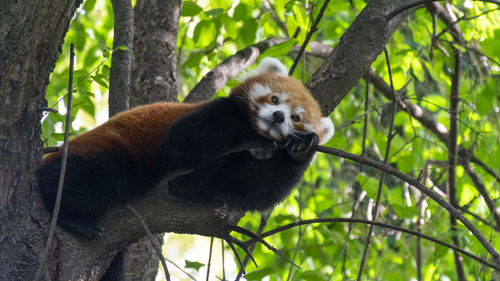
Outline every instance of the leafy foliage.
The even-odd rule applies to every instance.
[[[500,166],[499,103],[500,95],[500,13],[496,5],[467,1],[459,1],[450,9],[459,20],[457,25],[463,34],[463,42],[456,42],[447,31],[433,40],[432,16],[424,9],[419,9],[395,33],[387,46],[392,67],[392,77],[400,98],[420,106],[425,115],[439,122],[443,129],[449,130],[449,98],[454,66],[453,51],[462,52],[458,143],[499,174]],[[239,50],[271,37],[290,39],[267,50],[261,56],[276,56],[290,67],[295,56],[289,52],[295,44],[301,45],[323,1],[248,0],[234,1],[222,0],[184,1],[179,24],[178,45],[178,60],[181,100],[209,70]],[[315,224],[281,232],[265,239],[303,268],[297,270],[258,244],[253,255],[260,266],[248,265],[246,280],[342,280],[356,278],[368,227],[360,224]],[[96,114],[103,111],[107,97],[112,39],[113,17],[110,3],[87,0],[72,21],[63,49],[47,91],[48,105],[57,109],[64,115],[64,106],[60,101],[66,96],[68,47],[74,41],[77,53],[72,135],[95,125]],[[380,176],[378,170],[319,154],[298,187],[287,200],[275,208],[266,226],[266,230],[299,220],[321,217],[370,217]],[[455,232],[450,231],[448,213],[436,203],[423,197],[409,186],[387,175],[382,195],[379,221],[415,230],[419,221],[423,222],[420,232],[450,243],[453,235],[458,236],[461,248],[481,256],[487,254],[479,242],[460,224]],[[396,134],[391,145],[390,164],[404,173],[417,177],[426,168],[423,179],[426,185],[446,195],[448,148],[431,130],[403,110],[397,113],[394,121]],[[366,82],[361,80],[330,116],[337,126],[358,119],[354,124],[341,129],[327,145],[380,160],[385,150],[390,101],[370,86],[368,106],[374,109],[365,116],[368,120],[365,149],[363,143],[363,119],[358,117],[364,114]],[[368,279],[386,280],[417,279],[417,238],[376,226],[364,276]],[[487,224],[495,223],[474,183],[460,165],[457,170],[457,194],[459,204],[480,231],[490,236],[493,246],[500,250],[500,233]],[[360,0],[333,0],[329,5],[312,40],[334,47],[343,34],[366,4]],[[423,280],[456,280],[456,270],[451,250],[422,239]],[[63,115],[50,113],[43,120],[43,137],[49,147],[61,140]],[[468,279],[491,280],[496,276],[493,270],[464,257],[464,268]],[[498,209],[500,193],[498,181],[481,167],[472,164]],[[323,61],[308,53],[293,75],[305,82]],[[389,84],[389,74],[382,54],[371,66]],[[259,214],[249,214],[240,221],[240,226],[253,230],[259,227]],[[216,94],[224,97],[237,82],[232,80]],[[198,269],[205,264],[186,261],[186,267]],[[437,21],[436,35],[448,27],[441,21]]]

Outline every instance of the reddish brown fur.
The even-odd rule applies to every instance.
[[[126,151],[139,163],[146,166],[151,165],[157,155],[156,151],[162,136],[177,118],[188,113],[204,104],[201,103],[195,104],[172,103],[165,102],[146,105],[134,108],[116,115],[103,124],[91,130],[77,136],[70,140],[68,150],[69,154],[85,157],[91,157],[98,154],[103,151],[113,152],[114,151]],[[62,154],[62,147],[57,151],[47,155],[43,158],[42,163]]]

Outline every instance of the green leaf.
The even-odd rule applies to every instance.
[[[108,49],[104,49],[106,50],[103,50],[103,57],[106,58],[110,57],[111,53],[112,52]]]
[[[201,58],[203,58],[204,54],[200,52],[201,53],[197,53],[193,54],[183,63],[182,68],[185,68],[198,67],[200,63]]]
[[[286,222],[291,222],[296,221],[297,217],[293,215],[287,215],[282,214],[274,216],[274,219],[277,224],[280,225]]]
[[[251,8],[247,5],[243,3],[238,4],[234,10],[233,17],[234,20],[239,21],[243,20],[249,17],[251,17]]]
[[[107,65],[103,65],[102,70],[101,68],[101,73],[107,77],[109,77],[110,73],[110,67]]]
[[[328,276],[326,276],[319,271],[314,271],[310,270],[312,271],[306,271],[300,272],[300,280],[311,281],[324,281],[328,280]]]
[[[417,207],[411,206],[392,205],[392,207],[399,218],[413,218],[417,216],[418,216],[419,211]]]
[[[127,46],[123,45],[120,46],[119,45],[117,49],[125,51],[129,51],[129,48]]]
[[[195,261],[194,262],[187,260],[185,260],[185,268],[191,268],[196,270],[197,272],[201,267],[205,266],[205,264]]]
[[[208,46],[214,42],[216,38],[216,27],[214,22],[210,20],[203,20],[198,23],[195,28],[193,35],[193,39],[195,43],[198,47],[203,48]]]
[[[497,92],[499,92],[496,83],[494,79],[489,79],[487,84],[478,96],[477,102],[475,104],[477,108],[478,113],[483,116],[484,116],[490,113],[497,104],[496,99]]]
[[[267,268],[260,269],[249,273],[244,276],[246,280],[261,280],[272,273],[274,269],[271,267],[265,267]]]
[[[362,189],[366,191],[368,196],[373,199],[375,199],[377,194],[379,182],[379,180],[372,177],[366,177],[360,174],[358,174],[357,179]]]
[[[200,13],[203,9],[193,1],[185,1],[182,3],[182,7],[181,16],[187,17],[191,17],[196,15]]]
[[[89,12],[93,10],[95,6],[96,2],[96,0],[86,0],[84,4],[84,8],[86,12]]]
[[[297,39],[293,38],[289,39],[289,40],[271,47],[265,51],[265,52],[260,55],[261,58],[268,57],[277,57],[282,56],[288,54],[292,47],[297,43]]]
[[[244,24],[241,30],[241,35],[245,43],[245,44],[249,45],[253,43],[254,43],[258,26],[257,22],[252,18],[248,18],[248,19],[244,21]]]
[[[64,133],[54,133],[56,132],[52,133],[51,137],[55,140],[58,141],[64,141]]]
[[[97,83],[102,86],[106,88],[110,88],[109,87],[106,82],[103,78],[96,75],[97,76],[91,76],[92,79]]]
[[[220,8],[215,8],[217,9],[213,9],[206,12],[204,13],[208,16],[218,16],[223,14],[224,13],[224,9]]]

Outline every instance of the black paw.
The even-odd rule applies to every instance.
[[[319,143],[319,139],[317,135],[313,133],[303,133],[299,132],[292,135],[289,135],[285,140],[285,145],[288,152],[291,153],[303,152],[307,150],[314,145],[316,145]]]
[[[65,229],[75,235],[81,239],[86,240],[91,240],[101,235],[104,230],[103,224],[102,220],[98,219],[94,215],[82,214],[73,215],[69,216],[65,214],[61,214],[58,219],[58,224]]]

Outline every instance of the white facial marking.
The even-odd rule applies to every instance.
[[[309,132],[316,133],[317,133],[316,127],[314,125],[308,124],[304,124],[305,129]]]
[[[280,102],[281,103],[285,102],[288,98],[288,94],[286,93],[282,93],[279,98]]]
[[[264,85],[257,83],[255,83],[249,92],[249,97],[253,99],[257,99],[258,98],[269,94],[272,92],[270,88]]]
[[[306,111],[305,110],[303,107],[299,106],[296,108],[295,107],[294,114],[298,114],[297,115]]]
[[[321,136],[320,144],[323,144],[327,142],[332,137],[333,137],[335,129],[330,117],[322,117],[321,120],[322,137]]]
[[[258,118],[256,123],[259,129],[268,133],[272,137],[277,140],[280,140],[288,135],[292,130],[293,125],[290,118],[290,114],[291,110],[287,104],[277,104],[279,105],[264,104],[258,109],[257,114]],[[273,113],[277,111],[282,111],[285,119],[282,123],[275,123],[273,120]]]

